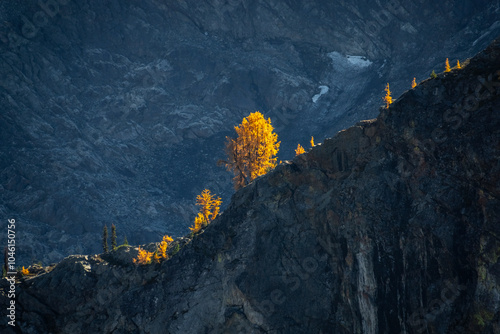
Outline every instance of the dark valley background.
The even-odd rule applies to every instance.
[[[0,6],[0,214],[6,225],[8,217],[17,220],[18,264],[55,262],[70,254],[92,254],[102,252],[101,233],[104,225],[116,224],[120,243],[125,235],[131,245],[161,240],[163,234],[178,236],[186,234],[196,214],[195,198],[205,187],[221,196],[226,206],[233,192],[230,173],[215,164],[222,157],[225,138],[246,115],[258,110],[271,119],[281,142],[279,160],[290,160],[298,143],[307,148],[311,135],[318,143],[361,120],[377,117],[386,85],[389,81],[394,98],[409,89],[414,76],[418,82],[429,77],[430,71],[443,72],[446,57],[454,65],[458,59],[462,62],[486,47],[500,32],[500,2],[487,0],[419,1],[234,0],[54,1],[30,1],[1,1]]]

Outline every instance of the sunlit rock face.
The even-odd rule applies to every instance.
[[[499,333],[500,301],[500,201],[500,68],[500,42],[496,42],[469,62],[464,67],[425,81],[403,94],[387,109],[381,108],[378,118],[360,122],[276,168],[235,193],[225,211],[193,239],[180,239],[182,248],[166,262],[138,267],[132,263],[137,248],[127,247],[98,256],[72,256],[65,259],[50,272],[18,284],[17,311],[18,326],[26,333],[81,333],[96,332],[131,333],[450,333]],[[0,294],[2,305],[8,305],[6,294]],[[11,328],[3,321],[2,334]]]
[[[195,1],[31,1],[0,3],[0,98],[2,109],[0,116],[0,172],[1,184],[0,211],[3,217],[15,218],[19,223],[18,242],[23,251],[17,255],[20,263],[57,261],[69,254],[95,253],[100,251],[100,233],[104,224],[116,223],[120,242],[126,234],[130,243],[157,241],[163,233],[183,235],[195,216],[194,199],[205,187],[220,195],[227,204],[232,192],[229,174],[215,164],[223,155],[223,142],[243,117],[258,109],[271,119],[281,141],[280,160],[291,159],[298,142],[305,146],[311,135],[319,141],[363,119],[375,117],[388,81],[395,96],[409,88],[414,76],[421,82],[433,70],[443,71],[445,58],[464,60],[483,48],[499,33],[498,4],[490,1],[388,1]]]

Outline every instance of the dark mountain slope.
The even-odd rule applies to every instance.
[[[157,265],[137,267],[130,263],[134,250],[123,248],[116,252],[99,256],[72,256],[61,262],[52,272],[23,282],[18,288],[18,325],[24,332],[198,333],[497,333],[500,329],[500,202],[500,82],[499,73],[500,45],[498,40],[463,68],[426,81],[404,94],[388,109],[382,109],[378,119],[361,122],[255,181],[235,194],[224,213],[169,260]]]
[[[464,59],[483,49],[500,32],[498,0],[412,1],[342,1],[310,0],[208,1],[188,0],[102,1],[24,0],[0,2],[0,209],[3,217],[16,218],[22,226],[18,231],[19,263],[58,261],[69,254],[95,253],[100,250],[100,235],[103,225],[117,224],[120,242],[125,234],[135,244],[156,240],[164,233],[180,235],[186,232],[195,214],[194,198],[206,187],[221,195],[227,204],[232,193],[229,174],[214,164],[222,156],[224,138],[248,113],[259,110],[271,117],[282,142],[280,160],[291,158],[298,142],[306,144],[312,134],[318,141],[363,119],[375,117],[385,83],[389,81],[396,96],[408,88],[413,77],[420,81],[434,68],[440,73],[446,57]],[[329,87],[322,96],[320,86]]]

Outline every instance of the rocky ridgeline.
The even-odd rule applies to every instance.
[[[0,2],[0,208],[1,216],[18,220],[19,264],[56,262],[69,254],[86,254],[99,252],[102,225],[116,223],[120,242],[125,234],[131,243],[139,244],[158,240],[162,234],[183,235],[195,216],[194,200],[202,189],[209,188],[227,203],[232,192],[229,173],[215,164],[223,155],[223,140],[248,113],[259,110],[272,120],[282,142],[280,160],[291,158],[298,142],[307,143],[311,135],[320,140],[363,119],[375,117],[387,81],[396,94],[408,88],[413,77],[426,78],[434,67],[440,73],[446,57],[464,59],[483,49],[498,33],[498,3],[486,0],[389,2],[308,0],[286,1],[273,0],[245,1],[99,1],[27,0]]]
[[[464,67],[425,81],[402,95],[387,109],[382,109],[378,118],[361,122],[257,179],[234,195],[228,207],[204,232],[185,243],[178,253],[162,263],[138,267],[132,264],[135,248],[122,248],[115,252],[92,256],[72,256],[65,259],[50,272],[21,282],[17,287],[17,328],[26,333],[411,333],[496,333],[500,330],[500,158],[500,44],[498,40]],[[2,333],[13,332],[2,323]],[[2,306],[8,299],[2,295]]]

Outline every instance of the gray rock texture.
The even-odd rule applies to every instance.
[[[413,77],[420,81],[428,77],[431,70],[443,71],[445,58],[464,60],[484,48],[500,31],[498,1],[483,0],[431,1],[425,0],[409,1],[243,0],[107,1],[28,0],[0,2],[0,214],[4,217],[18,220],[19,265],[42,260],[46,264],[72,254],[97,253],[100,249],[100,234],[104,224],[116,223],[120,242],[125,234],[135,244],[156,241],[165,233],[178,236],[184,234],[195,217],[195,197],[206,187],[228,202],[232,191],[229,174],[215,164],[222,156],[225,135],[232,135],[233,127],[251,112],[259,110],[271,118],[282,142],[280,160],[290,159],[297,144],[306,145],[313,134],[318,142],[361,120],[375,117],[386,82],[390,82],[395,96],[408,88]],[[329,88],[322,96],[320,85]]]
[[[183,238],[181,251],[160,264],[136,267],[130,262],[137,250],[128,247],[100,256],[72,256],[65,259],[50,272],[18,284],[18,328],[27,333],[413,333],[497,333],[500,329],[500,158],[500,45],[497,41],[465,65],[463,69],[441,74],[435,79],[429,79],[403,94],[387,109],[381,109],[378,118],[361,122],[268,173],[234,194],[228,207],[213,223],[190,241]]]

